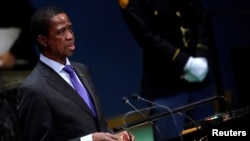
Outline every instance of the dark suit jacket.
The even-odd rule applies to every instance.
[[[38,63],[34,69],[19,88],[17,98],[17,106],[18,114],[20,121],[22,131],[21,133],[23,141],[64,141],[68,140],[73,139],[79,140],[79,137],[95,132],[102,131],[107,131],[107,125],[101,107],[100,102],[96,93],[92,82],[90,73],[88,69],[85,65],[75,62],[71,62],[72,65],[91,96],[92,99],[97,112],[97,116],[95,117],[81,98],[71,86],[60,76],[52,69],[48,66],[42,62],[38,62]]]

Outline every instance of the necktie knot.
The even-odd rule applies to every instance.
[[[74,72],[74,71],[71,65],[64,65],[66,66],[62,69],[68,73],[70,73],[70,74]]]

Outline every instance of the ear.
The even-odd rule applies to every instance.
[[[47,46],[46,41],[46,37],[41,35],[38,35],[37,40],[40,45],[44,47],[46,47]]]

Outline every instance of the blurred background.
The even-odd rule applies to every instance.
[[[66,10],[71,18],[76,38],[76,51],[71,59],[87,64],[90,68],[93,75],[94,81],[97,91],[100,96],[107,117],[112,117],[116,115],[120,115],[132,109],[121,101],[121,98],[125,96],[130,98],[131,94],[139,92],[142,64],[142,52],[129,30],[120,12],[117,0],[94,0],[88,1],[76,0],[72,1],[66,0],[30,0],[33,5],[37,8],[48,5],[54,5],[59,6]],[[247,104],[245,100],[248,92],[248,87],[246,82],[249,80],[248,57],[250,49],[250,26],[250,1],[246,0],[220,0],[220,2],[213,0],[201,0],[206,8],[212,16],[213,30],[215,41],[215,45],[213,50],[214,58],[214,72],[218,90],[215,94],[227,96],[233,108],[245,107]],[[130,101],[138,107],[144,107],[143,103]]]
[[[106,116],[110,118],[123,115],[127,112],[133,110],[130,106],[124,104],[121,99],[123,97],[130,97],[132,93],[139,93],[140,81],[142,69],[142,52],[129,30],[120,12],[118,5],[118,0],[91,0],[87,1],[79,0],[30,0],[31,4],[36,8],[51,5],[58,6],[64,9],[70,17],[73,24],[73,28],[76,38],[76,50],[71,59],[86,64],[90,69],[92,73],[96,89],[101,99]],[[250,71],[249,67],[250,43],[249,41],[250,37],[250,0],[219,0],[201,0],[207,11],[211,14],[214,38],[215,38],[215,45],[213,49],[213,61],[214,73],[216,81],[216,90],[215,95],[222,95],[227,97],[233,110],[250,105],[246,100],[248,93],[248,81],[250,77],[248,74]],[[131,101],[137,108],[141,108],[145,107],[144,103],[139,101]]]

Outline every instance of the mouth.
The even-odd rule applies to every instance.
[[[74,44],[70,44],[66,47],[70,49],[70,50],[74,50],[75,49],[75,45]]]

